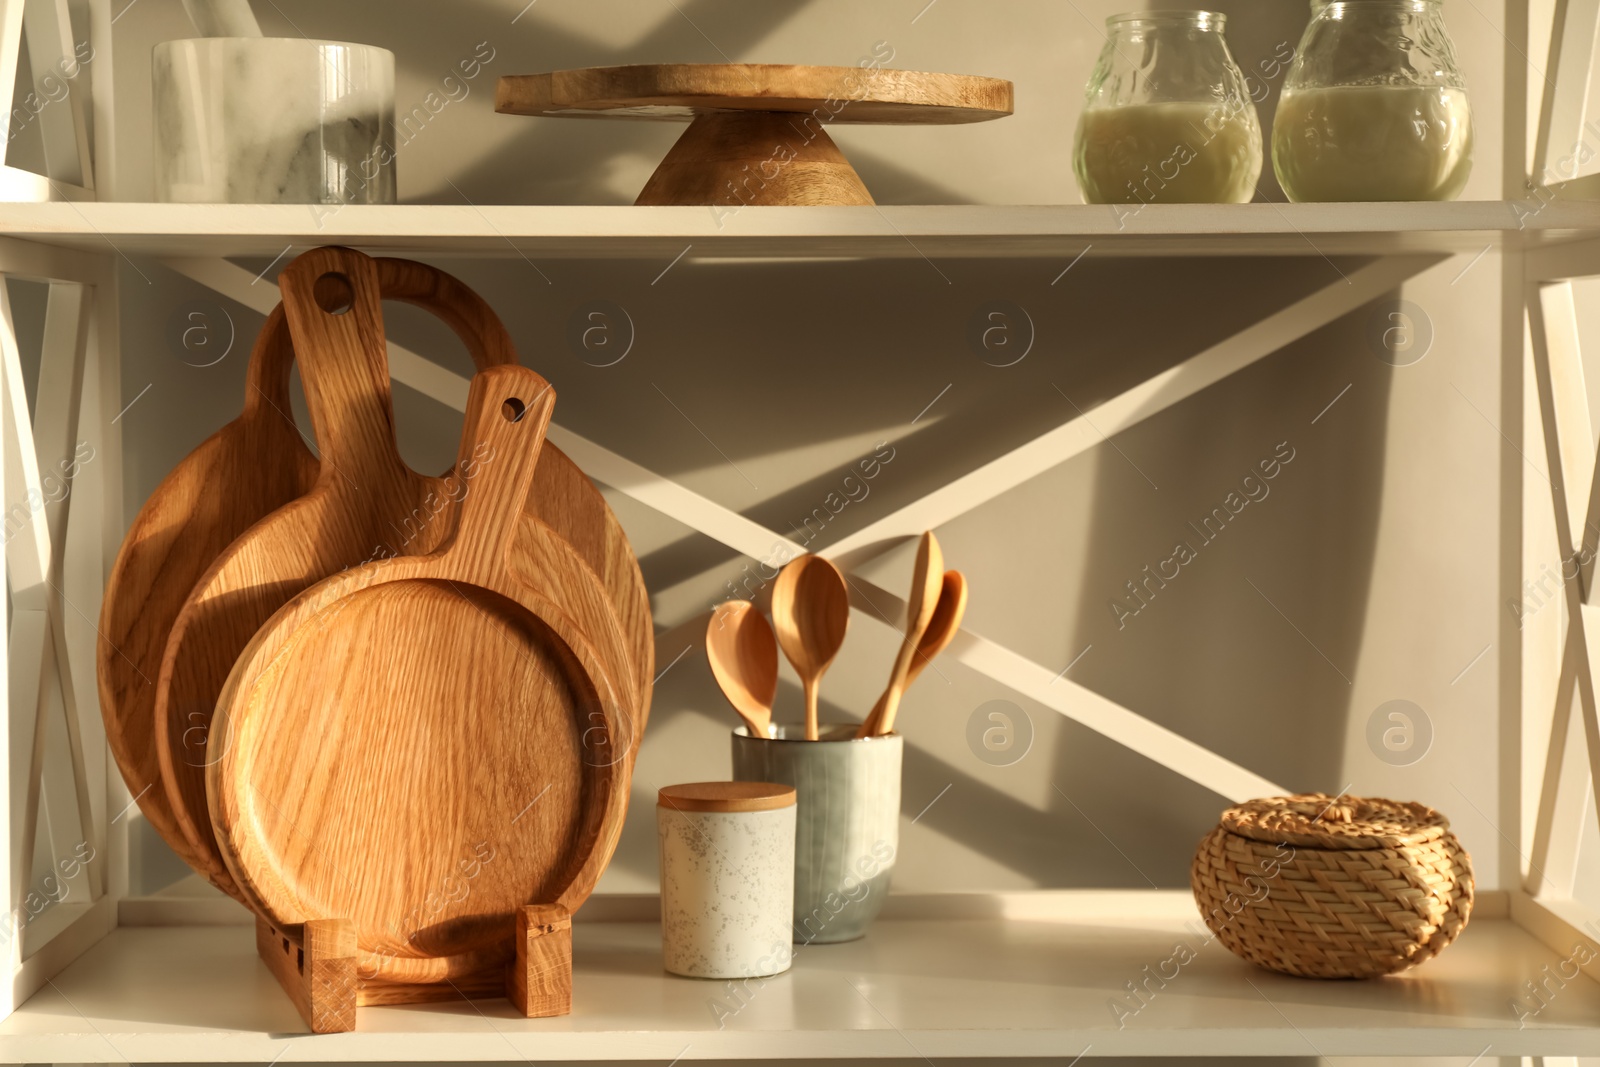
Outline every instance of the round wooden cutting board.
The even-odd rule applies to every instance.
[[[277,925],[340,917],[353,924],[364,975],[405,982],[435,982],[476,971],[510,954],[515,912],[526,903],[557,903],[574,911],[588,895],[613,848],[625,813],[632,724],[626,705],[632,681],[615,678],[593,639],[612,615],[608,593],[585,564],[547,539],[538,590],[522,579],[510,559],[554,397],[537,373],[505,366],[482,372],[473,380],[460,463],[489,452],[461,505],[459,523],[445,545],[430,555],[387,559],[341,572],[294,598],[254,637],[237,662],[219,699],[214,737],[230,740],[208,767],[211,820],[227,866],[248,901]]]
[[[312,490],[319,467],[291,420],[289,382],[294,353],[281,306],[269,315],[250,358],[243,414],[186,457],[158,486],[131,524],[108,583],[101,615],[97,662],[102,713],[111,752],[146,818],[181,858],[237,895],[213,846],[204,802],[175,811],[161,773],[156,744],[156,682],[173,624],[197,582],[235,539],[260,519]],[[527,509],[577,552],[605,585],[628,643],[639,702],[638,736],[647,715],[653,675],[654,644],[647,591],[625,534],[596,486],[554,444],[544,444]],[[513,346],[500,321],[478,296],[457,280],[423,263],[379,258],[377,265],[383,297],[415,305],[443,319],[464,343],[478,368],[516,361]],[[203,748],[210,719],[183,742],[190,759]]]

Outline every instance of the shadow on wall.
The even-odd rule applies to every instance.
[[[1101,260],[1091,255],[1063,274],[1067,261],[742,264],[684,262],[660,279],[663,263],[554,261],[548,286],[517,260],[446,263],[504,315],[523,359],[557,384],[559,422],[790,535],[877,440],[890,440],[897,454],[863,501],[843,511],[815,543],[828,544],[1109,398],[1356,268],[1310,256],[1284,260]],[[1016,523],[1004,498],[940,531],[974,586],[970,628],[1042,664],[1064,666],[1092,643],[1069,677],[1289,787],[1335,789],[1347,697],[1366,599],[1389,368],[1369,348],[1376,307],[1361,310],[1012,492],[1029,502]],[[946,721],[921,711],[908,725],[907,809],[918,808],[951,782],[963,803],[935,805],[921,825],[1037,885],[1143,884],[1182,885],[1193,843],[1213,822],[1221,800],[1085,729],[1061,723],[1032,759],[1062,793],[986,780],[945,743]],[[191,400],[175,418],[136,406],[125,421],[133,507],[152,489],[156,477],[239,408],[245,347],[216,365],[197,367],[161,347],[172,308],[133,300],[127,328],[152,343],[129,348],[127,382]],[[634,530],[662,629],[678,624],[726,595],[723,582],[741,561],[703,536]],[[726,721],[699,663],[663,681],[651,736],[715,754],[699,775],[726,775]],[[598,295],[628,308],[638,336],[622,362],[598,367],[567,342],[570,317]],[[1025,310],[1033,342],[1015,362],[971,343],[971,326],[996,299]],[[460,416],[419,397],[416,418],[401,410],[402,435],[440,453],[409,457],[421,470],[444,469]],[[1170,556],[1176,539],[1197,541],[1198,557],[1165,585],[1144,585],[1145,604],[1125,587]],[[646,877],[655,864],[648,820],[636,816],[618,864]],[[399,312],[388,319],[395,340],[438,357],[437,326]],[[1235,492],[1250,502],[1205,544],[1193,529]],[[1281,464],[1266,497],[1242,482],[1264,459]],[[687,582],[698,594],[662,612],[664,594]],[[178,307],[206,297],[185,284],[170,292]],[[246,344],[260,321],[233,309]],[[994,698],[1017,699],[999,683],[984,683]],[[447,363],[467,369],[453,346]]]
[[[897,457],[866,498],[830,520],[814,548],[838,539],[1257,321],[1357,266],[1318,258],[1189,260],[1083,258],[998,262],[924,258],[912,246],[895,262],[774,263],[591,261],[444,262],[503,314],[523,358],[558,386],[559,422],[780,532],[794,535],[876,440],[892,441]],[[1338,764],[1371,567],[1389,371],[1370,350],[1368,307],[1007,495],[1029,499],[1021,523],[978,514],[951,525],[974,590],[970,627],[1042,664],[1065,665],[1092,643],[1069,677],[1291,788],[1339,789]],[[1039,710],[1058,727],[1032,759],[1058,788],[1007,787],[973,773],[932,716],[907,722],[906,817],[950,783],[964,801],[933,806],[918,825],[1036,886],[1185,885],[1192,845],[1213,822],[1222,800],[1092,733]],[[203,368],[166,349],[172,307],[136,300],[126,287],[124,331],[151,341],[126,353],[125,386],[189,401],[132,411],[126,422],[130,505],[137,506],[169,466],[239,409],[242,361]],[[596,179],[632,158],[646,173],[679,131],[675,125],[527,122],[527,132],[454,180],[477,201],[596,202]],[[694,0],[619,51],[545,23],[487,72],[708,56],[691,23],[715,21],[719,46],[738,56],[809,5]],[[744,562],[706,538],[634,531],[663,629],[708,608]],[[651,729],[682,779],[726,775],[728,714],[707,690],[703,663],[663,680]],[[1298,37],[1306,12],[1225,3],[1235,56],[1247,70]],[[459,416],[401,389],[402,434],[418,469],[439,470],[452,458]],[[574,324],[597,299],[626,309],[632,346],[625,360],[608,364],[572,342]],[[958,200],[938,185],[865,153],[857,160],[884,201]],[[995,302],[1023,310],[1020,360],[972,342]],[[641,794],[616,865],[653,879],[653,820]],[[319,8],[318,33],[359,40],[372,36],[371,4]],[[436,355],[433,335],[401,311],[389,319],[396,340]],[[1197,557],[1163,585],[1143,577],[1192,537]],[[505,23],[505,5],[474,0],[459,15]],[[525,161],[559,155],[561,167],[541,166],[535,196]],[[1184,532],[1222,506],[1221,533]],[[259,318],[239,314],[240,337],[253,338]],[[1279,200],[1267,164],[1260,193]],[[212,298],[182,286],[178,303]],[[1262,461],[1279,463],[1277,476],[1261,482]],[[422,196],[459,204],[449,187]],[[1228,494],[1250,501],[1234,513]]]
[[[1368,347],[1372,328],[1394,304],[1386,299],[1357,311],[1119,439],[1129,456],[1162,455],[1157,491],[1130,471],[1127,459],[1113,451],[1099,456],[1093,522],[1081,565],[1087,594],[1078,601],[1078,647],[1093,645],[1071,677],[1293,791],[1339,791],[1347,719],[1367,608],[1380,501],[1390,368]],[[1065,747],[1055,755],[1064,776],[1077,780],[1104,778],[1104,767]],[[1310,405],[1299,400],[1295,383],[1309,377],[1327,384]],[[1174,441],[1190,441],[1188,449],[1162,448]]]
[[[1356,269],[1360,262],[1307,256],[1284,260],[1102,260],[1089,256],[1062,278],[1063,262],[904,261],[870,264],[679,264],[693,285],[651,263],[544,263],[553,283],[529,289],[531,272],[516,262],[451,264],[504,313],[522,354],[559,388],[559,422],[790,536],[876,440],[890,440],[896,455],[867,498],[832,520],[814,547],[830,543],[1096,405]],[[1291,788],[1338,790],[1342,739],[1371,562],[1389,367],[1373,351],[1371,329],[1389,306],[1381,301],[1292,345],[1016,491],[1038,494],[1023,527],[977,512],[948,533],[975,588],[971,628],[1043,664],[1063,665],[1094,644],[1069,677]],[[963,802],[933,807],[922,825],[1040,886],[1186,885],[1188,856],[1223,804],[1215,795],[1082,728],[1064,724],[1039,753],[1058,792],[1007,791],[949,757],[921,713],[907,728],[906,816],[952,782]],[[675,533],[640,551],[662,630],[703,613],[748,562],[702,536]],[[727,715],[706,681],[698,649],[658,689],[652,737],[692,736],[705,764],[673,768],[678,776],[725,776]],[[596,367],[567,343],[569,317],[599,295],[627,309],[637,340],[622,362]],[[990,302],[1003,299],[1026,312],[1033,343],[1014,363],[970,343],[970,325]],[[648,818],[632,820],[617,865],[650,878],[655,859]],[[1186,538],[1198,556],[1165,585],[1145,577]],[[704,593],[662,610],[665,594],[686,582]],[[995,682],[993,697],[1016,699]]]

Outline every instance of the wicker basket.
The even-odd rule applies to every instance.
[[[1262,967],[1304,977],[1331,978],[1373,977],[1397,972],[1432,958],[1454,939],[1468,922],[1474,894],[1471,860],[1441,814],[1425,805],[1380,799],[1310,794],[1250,801],[1223,812],[1219,826],[1200,843],[1191,871],[1191,885],[1207,926],[1235,954]]]

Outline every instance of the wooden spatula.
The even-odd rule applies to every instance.
[[[508,950],[518,906],[551,902],[574,910],[592,888],[619,833],[626,804],[628,711],[585,633],[610,609],[605,592],[587,569],[550,561],[562,599],[530,591],[507,558],[554,398],[541,378],[523,367],[484,370],[473,380],[461,464],[486,447],[492,452],[463,500],[457,531],[431,556],[387,559],[341,572],[294,598],[253,638],[238,659],[218,702],[208,783],[214,829],[228,867],[253,906],[275,923],[293,925],[314,918],[347,918],[354,926],[363,972],[396,981],[433,982],[470,972]]]

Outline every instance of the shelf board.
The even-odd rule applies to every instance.
[[[400,205],[393,206],[207,205],[120,203],[0,204],[0,233],[85,251],[158,256],[277,256],[287,248],[336,243],[393,253],[505,258],[672,258],[692,244],[695,257],[781,258],[1074,257],[1092,244],[1095,255],[1266,255],[1281,256],[1475,252],[1488,247],[1553,245],[1600,234],[1600,201],[1348,204],[1151,205],[1135,211],[1107,206],[932,206],[752,208],[732,212],[696,207]]]
[[[1563,959],[1503,916],[1505,899],[1489,896],[1462,937],[1436,960],[1400,976],[1368,982],[1317,982],[1262,972],[1203,939],[1193,903],[1187,892],[1044,892],[1001,897],[988,906],[912,906],[896,897],[898,918],[879,922],[864,941],[800,949],[790,973],[745,987],[742,1009],[728,983],[674,978],[661,971],[658,926],[649,922],[581,922],[576,926],[574,1015],[541,1021],[517,1018],[504,1001],[362,1009],[358,1032],[311,1037],[254,952],[250,926],[118,928],[0,1025],[5,1060],[70,1062],[289,1061],[646,1060],[760,1058],[839,1060],[986,1057],[1075,1057],[1092,1045],[1094,1056],[1452,1056],[1591,1055],[1600,1045],[1600,984],[1581,976],[1566,982],[1521,1029],[1511,1004],[1527,999],[1522,984]],[[1139,1012],[1118,1021],[1109,1004],[1133,1004],[1124,985],[1161,968],[1181,943],[1195,953]]]

